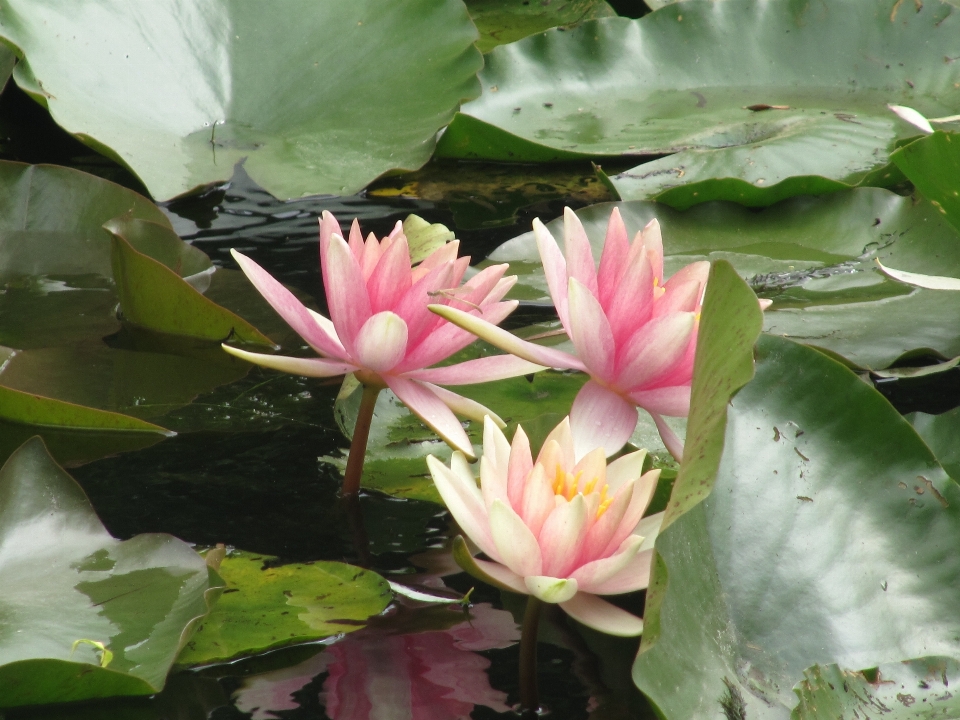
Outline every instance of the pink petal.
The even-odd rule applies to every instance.
[[[566,261],[555,240],[551,234],[538,218],[534,218],[532,225],[549,291],[560,320],[564,327],[568,329],[567,293],[568,283]]]
[[[524,491],[524,486],[533,467],[530,444],[528,439],[522,428],[518,424],[510,449],[508,464],[508,495],[511,506],[515,509],[520,509]],[[539,525],[534,532],[539,533]],[[521,513],[526,522],[526,516]]]
[[[455,307],[468,311],[477,305],[481,304],[499,283],[508,267],[507,263],[488,267],[478,273],[454,293],[452,293],[447,301]]]
[[[472,460],[475,456],[472,445],[462,427],[452,412],[433,391],[421,383],[392,375],[382,377],[388,386],[407,407],[446,442]]]
[[[690,398],[690,385],[659,388],[652,390],[631,392],[628,396],[636,404],[649,412],[674,417],[684,417],[689,414]]]
[[[636,408],[622,397],[591,379],[581,388],[574,401],[570,415],[571,428],[575,446],[575,453],[578,458],[598,447],[603,447],[608,456],[620,450],[629,439],[636,427],[638,416]]]
[[[335,345],[339,352],[337,357],[345,357],[345,351],[336,333],[335,328],[330,320],[319,313],[308,308],[309,314],[321,329]]]
[[[542,555],[543,568],[541,573],[526,573],[548,575],[554,577],[566,577],[575,566],[586,531],[587,523],[586,505],[583,495],[578,493],[568,502],[561,502],[546,519],[538,535],[539,545]]]
[[[570,617],[587,626],[607,634],[624,637],[635,637],[641,635],[643,631],[643,621],[635,616],[594,595],[580,591],[570,600],[559,605]]]
[[[641,477],[645,460],[647,455],[647,450],[640,450],[625,455],[617,459],[608,465],[606,471],[606,478],[609,492],[615,493],[629,481],[634,481]]]
[[[661,230],[659,223],[657,219],[652,219],[642,231],[642,238],[644,247],[649,257],[655,278],[659,280],[661,285],[663,284],[663,248]]]
[[[620,527],[624,527],[624,518],[632,502],[634,494],[637,490],[637,481],[627,481],[614,495],[607,509],[590,527],[583,542],[577,561],[580,565],[611,554],[606,550],[611,544],[611,539]],[[633,530],[636,525],[630,525],[629,530]]]
[[[666,423],[661,415],[654,412],[649,412],[654,421],[665,447],[678,462],[683,460],[684,444],[680,439]]]
[[[631,557],[626,567],[606,581],[594,584],[586,591],[599,595],[613,595],[636,591],[647,588],[649,584],[653,552],[653,548],[639,552]]]
[[[501,427],[505,427],[504,421],[490,409],[478,402],[431,383],[423,382],[424,386],[428,388],[452,411],[458,415],[477,422],[485,422],[485,418],[490,418],[493,422]]]
[[[534,535],[516,512],[502,501],[495,501],[488,511],[491,534],[502,559],[502,563],[521,576],[537,575],[543,574],[542,569],[541,550]]]
[[[652,317],[654,309],[654,296],[653,273],[649,260],[645,253],[640,253],[625,269],[615,292],[605,306],[608,320],[618,346],[624,344],[633,332],[647,322]]]
[[[569,280],[568,297],[570,321],[568,332],[580,358],[592,376],[607,382],[612,379],[615,366],[616,348],[612,331],[600,304],[592,293],[574,277]]]
[[[361,328],[371,314],[371,308],[360,268],[344,240],[338,235],[332,235],[327,243],[321,242],[322,268],[323,279],[328,308],[339,338],[345,349],[351,354],[355,354],[355,339]]]
[[[436,368],[415,370],[405,373],[408,378],[444,385],[464,385],[489,382],[535,373],[545,369],[543,366],[535,364],[512,355],[501,355],[478,358],[453,365]]]
[[[460,241],[458,240],[453,240],[434,250],[434,251],[413,269],[413,282],[417,281],[431,270],[448,262],[452,262],[457,259]]]
[[[567,353],[527,342],[496,326],[474,315],[444,305],[429,305],[430,310],[458,326],[470,332],[504,351],[543,366],[586,371],[585,367],[579,359]]]
[[[223,349],[232,355],[257,365],[296,375],[308,377],[333,377],[353,372],[358,369],[355,365],[339,361],[316,358],[298,358],[249,352],[223,344]]]
[[[536,462],[543,464],[545,469],[551,473],[558,464],[566,471],[572,470],[577,459],[574,449],[574,441],[569,417],[565,417],[548,435],[545,439]]]
[[[363,238],[358,219],[355,218],[352,222],[348,240],[348,244],[358,263],[362,267],[364,251],[364,245]],[[334,232],[342,237],[342,233],[338,224]],[[329,213],[324,211],[325,215]]]
[[[442,361],[475,341],[476,336],[439,316],[435,316],[438,324],[420,344],[408,353],[401,370],[414,370],[424,368]],[[483,308],[482,319],[495,326],[511,313],[518,306],[518,301],[506,301]],[[476,314],[474,310],[467,314]]]
[[[392,312],[386,311],[371,316],[363,325],[355,339],[355,345],[357,361],[364,368],[379,373],[390,370],[404,357],[407,345],[407,326],[401,318]]]
[[[619,351],[617,379],[617,385],[624,390],[639,388],[654,381],[670,372],[682,360],[688,349],[695,326],[694,313],[674,313],[651,321],[639,329]]]
[[[394,310],[407,324],[409,333],[408,346],[413,350],[442,323],[426,307],[435,300],[430,295],[439,290],[450,286],[456,271],[454,264],[448,263],[433,269],[410,287],[396,304]]]
[[[323,355],[346,361],[350,359],[345,353],[339,341],[335,341],[322,330],[313,319],[308,309],[289,291],[254,261],[232,249],[231,254],[253,285],[274,309],[314,350]]]
[[[555,495],[545,475],[543,466],[535,463],[522,488],[523,493],[520,502],[513,506],[534,535],[539,535],[545,521],[555,507]]]
[[[500,428],[493,422],[483,419],[483,439],[484,457],[490,460],[492,466],[501,477],[505,487],[508,466],[511,449],[510,444]]]
[[[333,214],[328,211],[323,211],[320,220],[319,228],[321,243],[328,242],[331,236],[335,234],[342,237],[343,235],[340,225]],[[351,240],[353,237],[353,232],[351,229]],[[354,220],[354,226],[358,222]]]
[[[648,472],[635,483],[629,503],[619,523],[615,528],[606,545],[595,557],[604,557],[613,554],[620,546],[623,541],[631,534],[643,515],[653,495],[661,471],[657,469]]]
[[[522,577],[504,565],[494,562],[485,561],[474,557],[474,561],[480,569],[502,584],[510,588],[515,592],[522,594],[530,594],[527,588]]]
[[[626,229],[618,208],[614,207],[609,218],[598,274],[598,298],[604,310],[608,309],[625,270],[627,266],[627,259],[629,252],[629,241]]]
[[[606,483],[606,474],[607,468],[606,459],[606,455],[602,447],[598,447],[593,450],[588,452],[577,462],[572,471],[574,475],[580,474],[581,478],[578,484],[578,491],[583,492],[587,484],[595,481],[595,486],[597,493]]]
[[[568,207],[564,207],[564,254],[566,261],[568,278],[579,280],[595,297],[598,293],[597,272],[589,240],[578,216]]]
[[[616,552],[607,557],[594,560],[579,567],[570,575],[577,580],[582,590],[596,594],[607,594],[598,592],[597,588],[626,570],[639,551],[643,538],[636,535],[630,535],[623,542]],[[648,580],[648,573],[644,581]]]
[[[381,244],[373,233],[370,233],[366,239],[359,263],[364,281],[368,280],[374,271],[386,248]],[[358,232],[360,226],[357,224]]]
[[[410,260],[408,246],[405,238],[400,236],[381,257],[367,283],[367,290],[371,305],[371,309],[374,313],[393,309],[400,299],[412,285]]]
[[[703,286],[701,282],[691,281],[672,284],[673,277],[666,286],[664,295],[654,304],[654,317],[660,317],[678,312],[697,312]]]
[[[448,510],[469,538],[488,556],[498,561],[500,557],[489,531],[489,522],[486,508],[483,502],[480,491],[473,479],[464,477],[447,467],[431,454],[427,459],[427,465],[438,491]]]

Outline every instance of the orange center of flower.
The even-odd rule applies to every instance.
[[[593,478],[581,487],[580,483],[583,471],[578,472],[575,474],[565,471],[558,462],[556,469],[552,488],[555,494],[564,498],[568,501],[572,500],[577,493],[587,496],[593,494],[599,494],[599,501],[596,516],[599,519],[610,505],[612,498],[607,496],[607,486],[606,482],[597,491],[598,477]]]

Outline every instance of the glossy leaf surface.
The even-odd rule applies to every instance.
[[[928,137],[922,138],[900,149],[892,155],[891,159],[924,196],[937,206],[944,215],[947,221],[960,231],[960,134],[939,131]]]
[[[483,96],[465,105],[441,139],[438,155],[519,162],[614,156],[672,155],[630,171],[613,182],[624,199],[650,198],[682,184],[663,201],[680,207],[715,198],[766,205],[798,192],[824,192],[862,183],[892,184],[897,174],[882,170],[897,140],[917,136],[918,130],[889,111],[887,103],[909,105],[930,116],[956,114],[960,100],[949,58],[960,27],[960,11],[946,2],[925,3],[917,12],[882,2],[786,2],[769,5],[743,0],[712,2],[688,0],[635,20],[611,18],[589,22],[565,32],[552,31],[492,50],[481,76]],[[749,38],[749,42],[731,42],[731,38]]]
[[[329,4],[303,0],[283,6],[283,11],[264,13],[261,3],[177,0],[138,5],[90,0],[68,11],[56,2],[30,2],[5,5],[0,16],[4,38],[26,56],[13,73],[18,84],[47,107],[58,124],[86,143],[131,168],[156,199],[166,199],[210,183],[229,179],[233,166],[244,157],[249,175],[277,197],[287,198],[319,193],[351,194],[391,168],[416,168],[430,158],[435,134],[451,117],[461,100],[477,96],[476,74],[482,58],[473,45],[477,34],[461,2],[424,0],[396,5],[370,1]]]
[[[617,15],[612,7],[603,0],[564,0],[554,3],[544,3],[539,0],[520,2],[513,0],[467,0],[467,6],[471,17],[480,32],[480,38],[477,43],[478,49],[485,53],[499,45],[511,43],[527,36],[559,26],[573,25],[588,20]]]
[[[272,566],[269,561],[275,559],[250,553],[232,552],[221,564],[218,571],[228,586],[214,610],[202,623],[177,660],[178,664],[192,665],[207,664],[290,644],[315,640],[359,629],[368,618],[381,612],[389,603],[392,597],[387,581],[375,573],[342,563],[326,562]]]
[[[154,693],[163,687],[167,672],[196,618],[207,612],[206,593],[211,586],[206,564],[186,543],[164,534],[139,535],[123,542],[111,537],[99,520],[82,489],[52,460],[39,437],[25,443],[0,470],[0,582],[4,588],[0,623],[0,707]],[[100,643],[113,654],[109,661],[89,642]]]
[[[634,669],[634,679],[668,718],[714,718],[722,701],[735,693],[743,699],[747,718],[788,718],[798,699],[791,689],[815,663],[862,669],[922,656],[958,656],[958,601],[951,589],[960,575],[960,563],[953,549],[960,540],[960,491],[906,421],[881,396],[838,363],[817,352],[782,339],[766,337],[759,342],[756,377],[731,400],[723,449],[711,495],[659,535],[654,622],[657,632],[645,638]]]
[[[922,273],[960,276],[960,237],[933,206],[878,189],[859,189],[817,198],[794,198],[757,212],[731,203],[714,203],[679,212],[659,204],[638,201],[618,204],[631,237],[655,216],[661,223],[668,276],[694,260],[728,259],[760,296],[774,299],[774,305],[764,313],[764,330],[832,351],[863,367],[884,368],[906,353],[922,349],[947,357],[960,356],[960,302],[954,293],[915,289],[885,277],[877,270],[873,258],[900,269]],[[505,243],[488,257],[491,262],[511,262],[511,271],[521,276],[513,296],[532,301],[549,301],[534,238],[530,232]],[[578,211],[598,258],[612,205],[602,204]],[[547,223],[556,238],[562,237],[562,220]]]

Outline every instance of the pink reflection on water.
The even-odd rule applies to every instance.
[[[277,717],[278,711],[295,709],[299,706],[292,696],[319,674],[328,673],[321,692],[328,716],[334,720],[467,720],[475,705],[482,705],[499,712],[509,712],[506,694],[491,687],[486,672],[491,662],[475,652],[508,647],[519,640],[519,631],[511,614],[484,603],[472,606],[469,619],[445,630],[402,635],[392,635],[367,629],[351,635],[297,666],[248,678],[234,696],[237,709],[252,714],[253,720],[266,720]]]

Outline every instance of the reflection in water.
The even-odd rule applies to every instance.
[[[507,713],[506,694],[491,687],[486,672],[491,662],[475,652],[511,646],[519,639],[519,631],[511,614],[484,603],[471,607],[469,619],[446,630],[397,635],[366,629],[353,634],[299,665],[249,678],[234,695],[237,708],[258,720],[279,717],[281,711],[300,707],[293,695],[319,675],[327,673],[320,695],[331,720],[467,720],[476,704]]]

